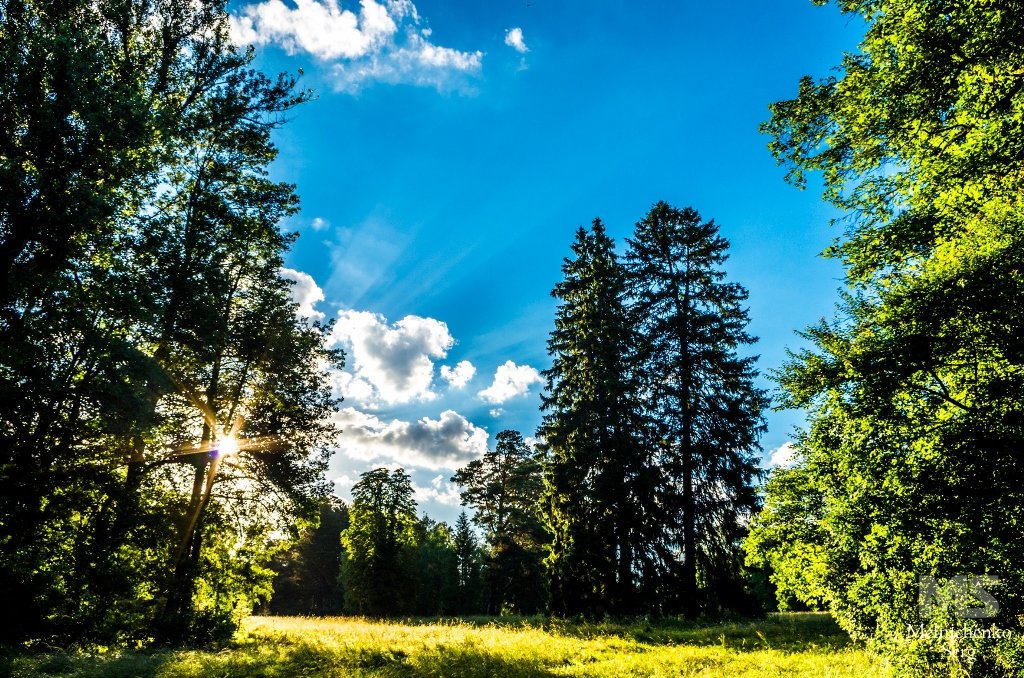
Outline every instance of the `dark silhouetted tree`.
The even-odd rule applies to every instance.
[[[544,518],[553,537],[547,561],[550,587],[550,608],[554,613],[598,615],[633,611],[644,605],[642,597],[656,595],[655,586],[662,573],[661,563],[668,557],[658,540],[666,517],[659,505],[657,491],[660,472],[654,457],[642,408],[636,358],[637,336],[626,308],[626,276],[600,220],[595,220],[591,231],[579,228],[572,248],[574,257],[563,264],[564,278],[551,293],[560,301],[548,348],[554,364],[546,371],[547,387],[543,399],[544,419],[539,433],[548,451],[542,507]]]
[[[655,460],[666,477],[658,495],[670,514],[660,541],[680,551],[669,605],[688,614],[717,613],[721,607],[734,608],[742,599],[740,542],[745,533],[745,526],[758,505],[754,484],[760,478],[758,438],[764,429],[762,411],[768,402],[763,391],[755,387],[755,357],[740,355],[755,339],[747,333],[746,289],[724,279],[728,245],[713,221],[703,221],[693,208],[678,210],[661,201],[637,224],[625,258],[631,314],[636,323],[639,372],[643,377],[643,397],[657,443]]]

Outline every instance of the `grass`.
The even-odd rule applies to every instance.
[[[763,621],[704,625],[667,620],[653,623],[622,624],[616,623],[587,624],[531,618],[383,621],[349,618],[251,617],[232,643],[220,650],[171,650],[125,653],[92,653],[10,654],[0,657],[0,675],[21,676],[143,677],[226,676],[482,677],[594,676],[599,677],[639,676],[762,677],[774,676],[827,678],[889,676],[883,661],[852,644],[827,614],[776,614]]]

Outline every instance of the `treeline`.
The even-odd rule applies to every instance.
[[[272,79],[248,68],[253,54],[232,47],[223,3],[215,1],[9,0],[0,7],[0,357],[0,595],[15,622],[2,624],[0,641],[134,643],[203,640],[232,633],[236,622],[270,586],[268,536],[313,518],[328,489],[322,477],[335,433],[329,417],[335,406],[324,369],[342,356],[323,349],[326,327],[298,319],[287,281],[279,276],[282,256],[295,236],[281,232],[281,220],[298,208],[292,186],[267,179],[267,167],[277,153],[269,137],[291,109],[308,98],[287,75]]]
[[[461,485],[463,502],[474,510],[475,529],[464,510],[453,527],[417,515],[411,479],[404,470],[380,468],[362,474],[352,490],[351,505],[333,499],[323,506],[319,526],[306,532],[294,548],[278,555],[272,565],[276,572],[273,597],[261,609],[272,614],[355,614],[375,616],[421,615],[536,614],[545,610],[547,599],[543,560],[547,538],[538,512],[542,481],[540,451],[528,445],[517,431],[507,430],[498,433],[496,447],[454,474],[452,481]]]
[[[496,447],[452,476],[485,539],[480,550],[463,514],[455,529],[416,516],[409,477],[402,471],[374,470],[361,476],[343,522],[331,521],[337,559],[329,565],[340,574],[331,609],[371,615],[533,612],[583,616],[680,614],[694,617],[760,613],[764,600],[763,574],[745,569],[741,547],[747,524],[758,507],[759,445],[766,395],[755,386],[754,356],[742,354],[754,340],[746,331],[745,289],[725,278],[728,242],[693,209],[680,210],[659,202],[638,225],[621,260],[599,219],[578,233],[553,296],[560,300],[549,347],[553,360],[542,405],[546,413],[533,450],[515,430],[498,433]],[[322,609],[304,592],[280,596],[308,560],[301,549],[280,561],[277,594],[269,611],[300,611],[314,614]],[[311,571],[303,577],[312,582],[324,579]]]

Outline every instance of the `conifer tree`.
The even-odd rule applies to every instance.
[[[466,512],[462,511],[456,521],[454,539],[454,548],[457,560],[458,578],[458,592],[457,596],[458,612],[465,614],[475,614],[482,611],[483,586],[482,573],[483,554]]]
[[[727,282],[722,267],[727,258],[728,243],[712,220],[705,222],[693,208],[678,210],[661,201],[637,224],[625,258],[632,316],[639,341],[636,359],[642,367],[644,400],[658,445],[656,460],[666,475],[659,496],[672,513],[661,539],[677,547],[682,556],[677,565],[678,585],[676,607],[685,613],[714,612],[721,606],[735,606],[740,562],[738,546],[746,521],[757,506],[754,483],[759,476],[759,436],[764,428],[762,413],[767,396],[754,385],[756,357],[739,355],[742,349],[757,340],[747,333],[746,290],[738,284]]]
[[[626,278],[602,223],[596,218],[590,231],[579,228],[572,249],[574,256],[563,264],[564,280],[556,285],[552,293],[560,302],[548,347],[554,363],[546,372],[547,386],[542,405],[546,412],[540,431],[548,452],[543,509],[553,540],[547,560],[550,590],[550,608],[554,613],[597,616],[609,612],[628,612],[639,603],[638,593],[655,577],[660,548],[655,535],[661,521],[654,491],[658,471],[642,437],[647,429],[641,416],[633,354],[637,338],[631,326],[624,301]]]

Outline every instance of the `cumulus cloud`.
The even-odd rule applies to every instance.
[[[325,317],[323,313],[314,309],[316,303],[324,300],[324,293],[311,276],[303,272],[288,268],[280,268],[279,273],[282,278],[294,281],[290,291],[293,301],[299,305],[297,312],[299,316],[322,320]]]
[[[768,464],[769,468],[781,467],[782,468],[789,468],[794,464],[796,449],[792,442],[787,442],[774,450],[769,455]]]
[[[458,389],[464,388],[476,373],[476,368],[468,360],[462,360],[453,368],[447,365],[440,367],[440,375],[444,380],[448,382],[451,388]]]
[[[412,485],[415,500],[419,503],[426,501],[433,501],[444,505],[457,506],[461,504],[461,498],[457,487],[452,485],[444,480],[444,476],[440,474],[431,480],[429,486],[421,486],[413,482]]]
[[[456,412],[447,409],[435,420],[426,416],[413,423],[396,419],[386,422],[376,416],[345,407],[333,417],[342,430],[339,447],[342,453],[350,458],[370,462],[388,459],[407,468],[447,469],[454,470],[483,455],[487,448],[488,434],[486,430],[476,426]]]
[[[329,222],[321,217],[316,217],[312,219],[312,220],[310,225],[314,231],[320,231],[326,229],[330,225]]]
[[[358,12],[342,7],[337,0],[295,0],[293,7],[280,0],[265,0],[244,6],[230,17],[232,38],[238,44],[266,45],[273,42],[290,54],[305,53],[329,65],[338,90],[353,92],[369,81],[433,86],[439,89],[459,89],[458,76],[477,73],[481,67],[483,53],[479,51],[463,51],[434,44],[431,40],[431,30],[425,26],[412,0],[361,0]]]
[[[335,385],[341,394],[370,406],[431,400],[437,396],[432,390],[434,371],[433,358],[444,358],[454,342],[445,323],[434,319],[410,315],[389,326],[385,316],[369,312],[348,310],[340,312],[331,336],[332,342],[346,349],[351,370],[335,376]]]
[[[510,360],[497,368],[491,385],[478,393],[479,397],[488,402],[496,404],[501,404],[513,398],[527,393],[531,385],[542,381],[540,374],[535,368],[527,365],[517,365]]]
[[[529,51],[529,50],[524,41],[522,29],[519,27],[514,27],[506,31],[504,42],[507,46],[511,47],[522,55]]]

